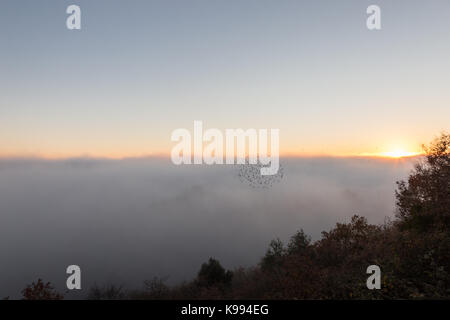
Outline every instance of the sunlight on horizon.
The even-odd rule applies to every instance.
[[[0,154],[0,159],[28,159],[59,160],[80,158],[91,159],[109,159],[113,160],[147,158],[170,158],[170,152],[130,153],[122,153],[118,152],[114,153],[107,153],[97,152],[93,153],[87,152],[83,153],[52,153],[48,154],[42,153],[26,153]],[[364,152],[366,153],[321,153],[299,152],[280,152],[279,158],[310,158],[335,157],[342,158],[365,157],[380,158],[395,159],[418,156],[423,155],[423,152],[406,151],[403,149],[394,149],[390,151],[374,153]]]
[[[407,157],[411,157],[418,156],[423,154],[423,152],[406,151],[402,149],[394,149],[394,150],[377,153],[364,153],[360,156],[377,157],[390,158],[397,159]]]
[[[382,156],[393,158],[398,158],[414,156],[421,154],[417,152],[411,152],[405,151],[401,149],[397,149],[397,150],[390,151],[379,154]]]

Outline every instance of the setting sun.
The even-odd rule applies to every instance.
[[[380,156],[393,158],[397,158],[413,156],[420,154],[416,152],[408,152],[401,149],[396,149],[396,150],[380,153]]]

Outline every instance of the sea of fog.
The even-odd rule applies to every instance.
[[[240,166],[176,166],[166,159],[144,159],[110,160],[77,159],[56,161],[26,159],[0,160],[0,298],[7,296],[18,298],[25,285],[40,278],[53,283],[60,292],[65,292],[66,266],[73,264],[80,265],[82,272],[82,291],[77,294],[69,293],[68,297],[85,296],[92,283],[122,285],[126,288],[141,288],[143,280],[156,276],[167,277],[168,283],[173,284],[194,277],[201,264],[211,257],[218,258],[226,268],[255,265],[264,254],[271,239],[278,237],[285,241],[297,230],[302,228],[314,239],[319,239],[321,231],[330,229],[338,222],[348,222],[353,214],[363,215],[372,223],[380,223],[394,214],[394,199],[395,182],[406,177],[412,167],[413,160],[393,160],[369,158],[281,158],[284,175],[282,179],[268,188],[256,188],[239,178]]]

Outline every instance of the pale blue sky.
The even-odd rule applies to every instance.
[[[203,120],[205,127],[232,128],[280,128],[282,152],[305,154],[353,154],[381,152],[391,148],[413,149],[448,127],[450,115],[450,2],[445,0],[417,1],[343,0],[287,1],[245,0],[113,1],[3,0],[0,5],[0,155],[75,156],[79,155],[130,156],[170,152],[170,132],[179,127],[192,128],[193,120]],[[382,31],[369,31],[366,27],[366,7],[371,4],[380,5],[382,12]],[[69,4],[78,4],[82,11],[82,31],[71,31],[66,28],[66,9]]]

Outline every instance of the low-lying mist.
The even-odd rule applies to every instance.
[[[168,283],[176,283],[193,278],[201,265],[210,257],[218,258],[226,268],[255,265],[264,254],[270,240],[277,237],[285,241],[297,230],[301,228],[314,239],[319,239],[321,231],[328,230],[337,222],[348,221],[353,214],[363,215],[372,223],[382,223],[386,216],[393,216],[395,181],[405,178],[412,167],[413,159],[395,160],[368,158],[281,158],[284,174],[283,179],[269,188],[255,188],[239,179],[239,166],[175,166],[167,159],[97,160],[81,159],[54,161],[26,159],[18,160],[0,160],[0,296],[20,297],[20,292],[27,284],[40,278],[52,282],[60,292],[65,292],[66,267],[71,264],[80,265],[82,272],[82,293],[69,293],[68,298],[87,294],[87,289],[95,282],[100,285],[110,283],[122,285],[126,288],[140,288],[143,280],[157,276],[168,277]]]

